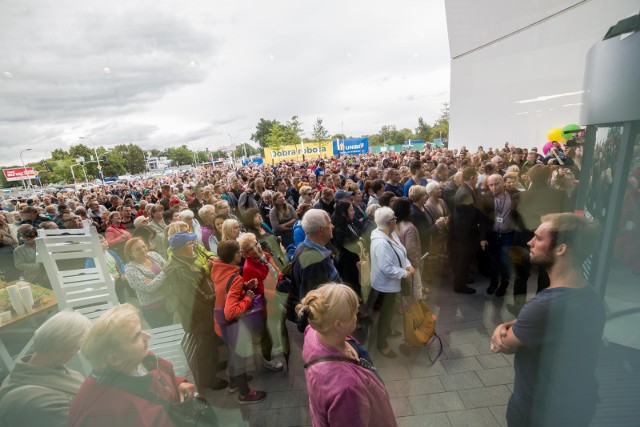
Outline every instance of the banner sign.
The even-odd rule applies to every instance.
[[[315,160],[319,158],[325,158],[332,157],[334,153],[333,147],[331,141],[323,141],[319,142],[309,142],[304,145],[304,150],[302,144],[282,146],[278,149],[272,148],[264,148],[264,162],[268,163],[284,161],[303,161],[303,154],[306,160]]]
[[[263,164],[264,159],[260,158],[254,158],[252,159],[248,159],[242,160],[242,165],[244,166],[250,164],[257,165],[255,166]]]
[[[36,176],[36,171],[31,167],[25,167],[27,168],[4,169],[3,170],[5,177],[8,182],[15,181],[19,181],[24,179],[35,178]]]
[[[339,139],[333,140],[333,148],[335,155],[355,155],[366,154],[368,151],[368,138],[351,138],[349,139]]]

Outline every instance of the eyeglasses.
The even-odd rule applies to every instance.
[[[395,217],[392,217],[389,221],[389,222],[396,221],[397,221],[397,217],[393,216]]]

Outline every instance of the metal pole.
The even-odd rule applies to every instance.
[[[102,183],[103,187],[105,184],[104,177],[104,173],[100,171],[102,171],[102,167],[100,163],[100,160],[98,156],[96,147],[94,142],[91,138],[87,137],[80,137],[78,138],[84,140],[86,139],[90,141],[93,148],[97,163],[99,173]]]
[[[89,184],[88,183],[88,179],[86,173],[86,171],[83,164],[81,163],[82,170],[85,178],[85,183]]]
[[[73,168],[74,165],[71,165],[70,168],[72,174],[73,180],[74,187],[76,185],[76,181],[75,174]]]
[[[22,154],[27,151],[32,151],[32,149],[30,148],[28,149],[23,150],[20,152],[20,156],[22,163],[24,172],[26,173],[26,167],[23,159]],[[29,180],[29,188],[33,187],[32,186],[31,180],[29,176],[28,182]],[[25,183],[25,180],[23,178],[23,185],[26,189]]]

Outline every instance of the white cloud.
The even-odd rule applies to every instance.
[[[438,115],[441,103],[448,100],[449,64],[444,2],[411,0],[393,3],[379,0],[280,2],[207,2],[137,1],[123,2],[28,0],[0,3],[0,158],[3,163],[15,163],[19,153],[16,145],[32,147],[31,157],[45,158],[53,148],[77,143],[79,136],[90,136],[97,144],[106,146],[129,141],[147,148],[187,143],[199,148],[227,145],[231,134],[236,144],[248,140],[260,117],[286,120],[298,114],[308,136],[316,117],[322,117],[330,133],[344,132],[356,136],[375,132],[384,124],[395,124],[399,127],[415,127],[420,115],[430,122]]]

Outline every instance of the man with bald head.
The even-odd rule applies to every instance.
[[[490,284],[487,290],[487,294],[494,294],[498,297],[504,296],[510,281],[512,264],[509,256],[514,236],[516,221],[515,204],[513,196],[517,191],[509,191],[505,189],[504,180],[500,174],[492,174],[487,179],[489,191],[480,202],[481,209],[486,217],[488,235],[487,239],[488,243],[486,247],[490,262]]]

